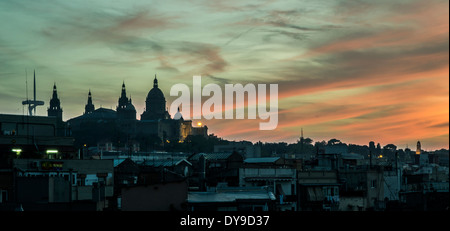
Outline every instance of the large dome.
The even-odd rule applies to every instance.
[[[153,87],[149,92],[146,99],[146,107],[144,112],[141,116],[142,121],[143,120],[148,120],[163,119],[167,117],[166,114],[167,114],[166,109],[166,103],[165,98],[163,93],[158,87],[158,82],[155,75],[154,83]]]
[[[147,99],[151,100],[156,99],[165,99],[163,92],[157,87],[153,87],[149,92],[147,96]]]

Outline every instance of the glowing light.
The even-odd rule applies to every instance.
[[[16,148],[11,150],[14,152],[16,152],[17,155],[21,155],[19,154],[23,151],[20,149]]]
[[[58,150],[47,150],[46,153],[49,154],[54,154],[58,153]]]
[[[201,124],[203,123],[199,122],[198,121],[197,126],[201,127],[203,125]]]

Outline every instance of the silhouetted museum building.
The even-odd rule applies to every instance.
[[[118,147],[139,146],[142,151],[150,150],[167,142],[183,142],[189,135],[196,135],[207,136],[207,126],[192,126],[192,120],[185,120],[178,110],[173,119],[166,109],[166,101],[163,93],[158,86],[158,81],[155,76],[153,87],[149,92],[146,99],[146,108],[141,116],[141,120],[136,120],[136,110],[132,103],[131,98],[127,97],[125,83],[122,84],[122,89],[116,110],[101,108],[95,109],[91,92],[89,91],[87,104],[83,115],[70,119],[66,122],[63,121],[63,112],[55,83],[54,83],[48,109],[47,107],[48,116],[8,115],[0,113],[0,141],[1,163],[7,167],[11,167],[11,160],[17,158],[37,158],[60,159],[83,158],[83,147],[94,147],[103,142],[109,142]]]
[[[136,120],[136,110],[131,99],[127,97],[126,92],[125,83],[122,84],[122,89],[116,110],[103,108],[95,109],[90,91],[89,90],[88,101],[85,107],[85,111],[83,115],[73,118],[67,121],[77,142],[76,145],[96,146],[98,142],[107,140],[119,145],[126,145],[132,142],[139,141],[144,149],[154,143],[161,143],[173,141],[178,142],[182,142],[190,135],[198,135],[207,136],[207,126],[192,127],[192,120],[184,120],[180,112],[177,112],[173,119],[168,112],[166,106],[166,100],[163,93],[158,86],[158,81],[156,75],[153,83],[153,87],[149,92],[146,98],[146,108],[142,115],[140,120]]]

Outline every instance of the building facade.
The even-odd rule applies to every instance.
[[[2,185],[2,187],[10,189],[2,200],[3,203],[15,204],[20,206],[23,210],[28,211],[57,210],[92,210],[96,211],[109,209],[109,201],[113,195],[114,185],[114,168],[112,160],[70,160],[66,159],[62,160],[38,159],[14,159],[12,171],[2,174],[3,182],[8,178],[10,186]]]
[[[95,146],[102,140],[109,140],[118,146],[127,144],[131,142],[142,142],[141,147],[145,150],[154,148],[155,144],[159,146],[169,142],[183,142],[188,136],[195,135],[201,135],[207,137],[208,135],[206,126],[200,126],[194,127],[191,120],[184,120],[180,112],[178,112],[173,119],[166,109],[166,100],[164,94],[158,86],[158,80],[155,75],[153,83],[153,87],[148,93],[146,99],[146,107],[139,121],[136,118],[136,110],[131,99],[127,96],[125,83],[122,84],[121,92],[116,110],[103,108],[95,109],[92,98],[91,92],[89,91],[88,99],[83,115],[67,120],[75,138],[79,141],[76,145],[81,146]]]

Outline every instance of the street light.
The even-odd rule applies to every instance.
[[[19,156],[22,151],[22,149],[18,148],[13,148],[12,151],[16,153],[17,156]]]
[[[56,155],[58,154],[58,150],[47,150],[46,152],[48,156],[48,159],[56,159]]]

